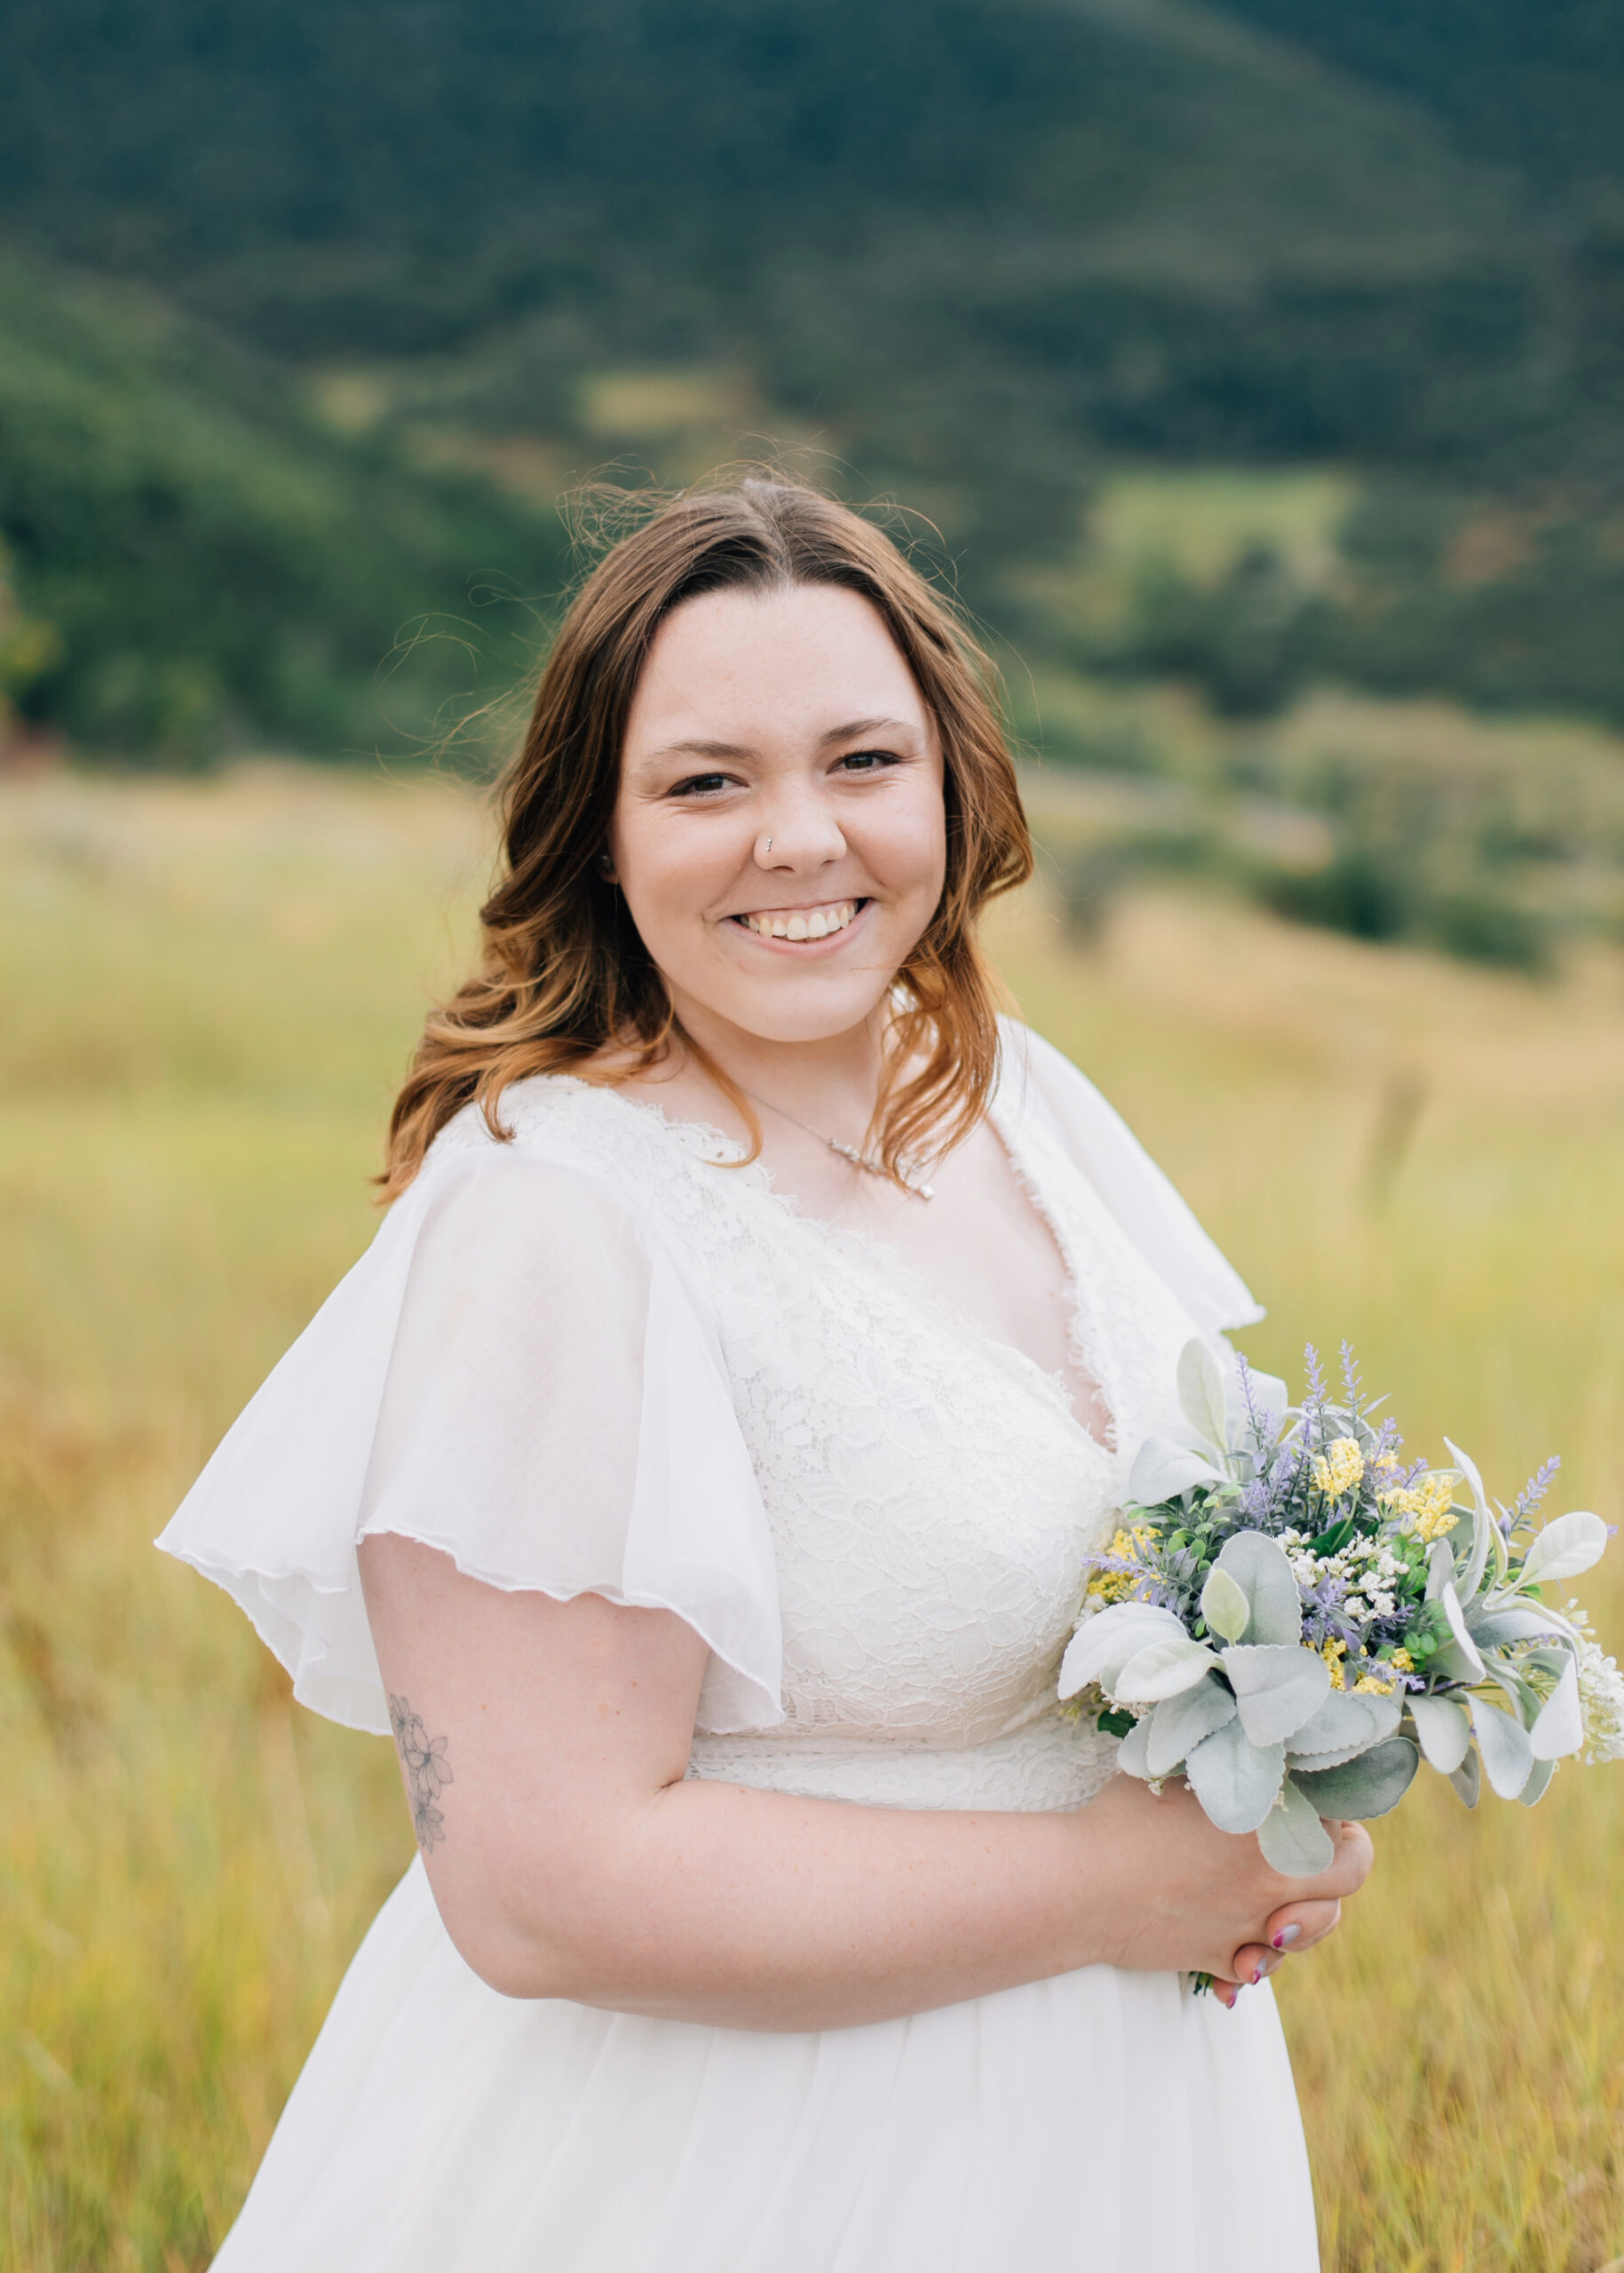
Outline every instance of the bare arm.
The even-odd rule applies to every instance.
[[[1303,1921],[1303,1945],[1334,1915],[1323,1906],[1358,1889],[1369,1867],[1369,1841],[1351,1826],[1325,1878],[1303,1885],[1273,1874],[1253,1841],[1217,1833],[1181,1787],[1156,1799],[1125,1778],[1075,1815],[883,1810],[684,1779],[706,1647],[675,1614],[497,1590],[461,1575],[447,1556],[397,1536],[362,1543],[361,1576],[432,1886],[448,1931],[468,1963],[498,1991],[736,2027],[799,2031],[905,2015],[1101,1961],[1152,1970],[1204,1969],[1231,1980],[1242,1947],[1269,1943],[1283,1918]]]

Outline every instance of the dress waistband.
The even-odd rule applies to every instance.
[[[877,1806],[1024,1812],[1076,1810],[1093,1798],[1114,1772],[1116,1743],[1052,1713],[1010,1734],[971,1747],[940,1747],[767,1731],[760,1735],[695,1735],[687,1776],[812,1798],[828,1798]]]

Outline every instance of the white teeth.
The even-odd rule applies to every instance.
[[[859,908],[856,901],[848,900],[820,908],[780,914],[746,915],[740,920],[758,936],[799,942],[815,940],[835,934],[847,927],[854,919]]]

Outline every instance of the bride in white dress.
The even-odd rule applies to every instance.
[[[1019,1026],[996,1021],[973,930],[979,906],[1030,868],[1013,773],[970,647],[942,604],[880,533],[811,491],[759,481],[673,504],[599,564],[558,638],[506,790],[504,855],[480,973],[430,1024],[394,1119],[383,1230],[230,1433],[160,1543],[232,1591],[314,1710],[396,1738],[421,1851],[359,1950],[217,2264],[233,2273],[1303,2273],[1317,2265],[1310,2183],[1288,2064],[1265,1973],[1327,1934],[1369,1867],[1368,1840],[1350,1825],[1322,1881],[1284,1882],[1188,1798],[1113,1776],[1113,1746],[1056,1710],[1056,1668],[1140,1437],[1172,1424],[1178,1350],[1259,1315],[1245,1288],[1084,1077]],[[1202,1968],[1220,1986],[1198,2000],[1179,1976]]]

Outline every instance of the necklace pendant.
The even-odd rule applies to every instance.
[[[836,1139],[824,1138],[828,1149],[863,1172],[886,1181],[892,1179],[882,1162]],[[913,1176],[906,1165],[899,1169],[899,1179],[909,1195],[928,1202],[935,1197],[933,1187]]]

